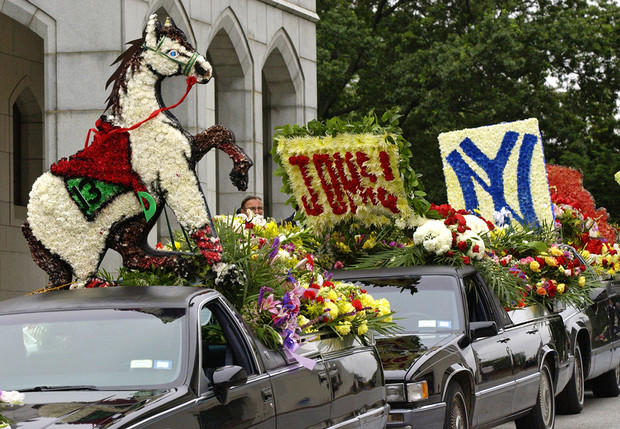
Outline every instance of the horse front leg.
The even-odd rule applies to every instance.
[[[196,164],[210,149],[215,148],[224,151],[230,158],[233,162],[233,168],[229,175],[232,183],[241,191],[247,190],[248,182],[248,171],[253,166],[253,162],[247,154],[236,144],[236,140],[233,132],[228,128],[222,125],[215,125],[191,138],[194,152],[194,157]]]

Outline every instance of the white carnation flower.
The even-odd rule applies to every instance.
[[[25,400],[25,396],[24,394],[17,391],[0,391],[0,402],[4,402],[12,405],[17,404],[23,404],[24,398]]]
[[[451,248],[452,240],[452,232],[447,228],[442,220],[429,220],[422,225],[414,232],[413,239],[415,244],[422,244],[425,250],[440,255],[445,253]]]
[[[488,226],[486,222],[480,218],[474,215],[463,215],[466,221],[466,225],[471,228],[471,229],[475,234],[480,235],[488,234],[489,230]]]
[[[472,230],[468,230],[461,234],[457,235],[457,241],[470,241],[470,246],[467,252],[467,256],[471,258],[478,259],[483,259],[485,252],[485,246],[484,242],[480,236]],[[474,249],[476,245],[478,246],[474,252]]]

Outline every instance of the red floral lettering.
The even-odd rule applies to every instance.
[[[394,180],[394,176],[392,171],[392,167],[391,167],[389,155],[388,153],[384,151],[380,151],[379,156],[381,165],[384,175],[384,177],[386,181],[390,181]]]
[[[324,154],[313,154],[313,161],[321,183],[321,185],[327,197],[328,202],[331,207],[334,214],[338,215],[346,213],[348,208],[342,197],[341,183],[338,179],[337,172],[334,170],[330,155]],[[323,170],[324,165],[326,167],[331,183],[328,183]]]
[[[291,165],[298,166],[309,194],[312,206],[308,203],[306,196],[302,196],[301,199],[307,214],[311,216],[317,216],[323,213],[324,209],[318,202],[318,195],[312,187],[312,179],[309,174],[306,166],[309,162],[309,158],[306,156],[301,155],[297,156],[293,156],[289,157],[289,162]]]

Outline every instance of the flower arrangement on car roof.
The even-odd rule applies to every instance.
[[[23,404],[24,398],[25,398],[24,394],[17,391],[4,391],[0,390],[0,411],[1,411],[3,406],[9,405],[14,405]],[[1,412],[0,413],[0,428],[6,428],[10,427],[11,421],[7,418],[3,416]]]
[[[285,189],[294,194],[288,202],[298,208],[297,224],[281,224],[261,216],[215,216],[214,222],[224,250],[223,262],[208,269],[195,262],[199,276],[192,282],[210,285],[221,291],[238,309],[259,338],[270,347],[294,351],[304,338],[331,335],[364,337],[366,330],[389,334],[396,329],[387,301],[374,299],[358,287],[348,283],[332,282],[328,272],[335,269],[389,267],[431,264],[474,265],[507,307],[560,301],[578,304],[588,300],[588,292],[595,285],[596,276],[571,250],[559,243],[576,244],[559,233],[563,217],[557,216],[555,224],[528,225],[516,222],[511,211],[504,208],[493,213],[493,219],[485,219],[478,212],[427,203],[421,182],[409,166],[410,147],[399,132],[396,111],[390,111],[380,119],[373,115],[353,124],[340,121],[312,122],[305,127],[287,126],[277,130],[274,156],[280,163],[284,153],[297,169],[280,169]],[[338,136],[346,133],[349,139],[313,140],[312,150],[319,154],[329,144],[330,159],[316,157],[309,151],[301,162],[294,150],[287,152],[278,147],[291,139],[303,137]],[[360,140],[350,133],[382,135],[402,155],[371,153],[362,142],[359,156],[353,143]],[[172,243],[162,247],[172,250],[193,251],[186,235],[177,232]],[[175,284],[191,282],[159,268],[150,275],[168,277],[162,280]],[[124,282],[140,282],[144,275],[125,269],[121,273]],[[391,179],[390,172],[402,180],[371,181],[380,175]],[[608,243],[601,246],[614,258],[615,246]],[[595,223],[589,226],[590,232],[596,229]],[[401,210],[404,200],[409,208]],[[358,173],[359,181],[351,180]]]

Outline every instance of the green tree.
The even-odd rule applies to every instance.
[[[437,137],[442,132],[534,117],[539,119],[547,162],[580,168],[584,173],[584,185],[593,193],[598,206],[606,207],[616,222],[620,219],[620,199],[614,197],[620,189],[613,179],[614,173],[620,170],[620,59],[618,55],[620,7],[612,1],[560,0],[454,0],[450,1],[420,0],[415,2],[390,0],[317,0],[317,11],[321,19],[317,24],[319,119],[337,116],[358,118],[373,109],[380,113],[393,106],[401,107],[403,136],[413,144],[412,167],[421,174],[431,202],[446,202],[445,186]]]

